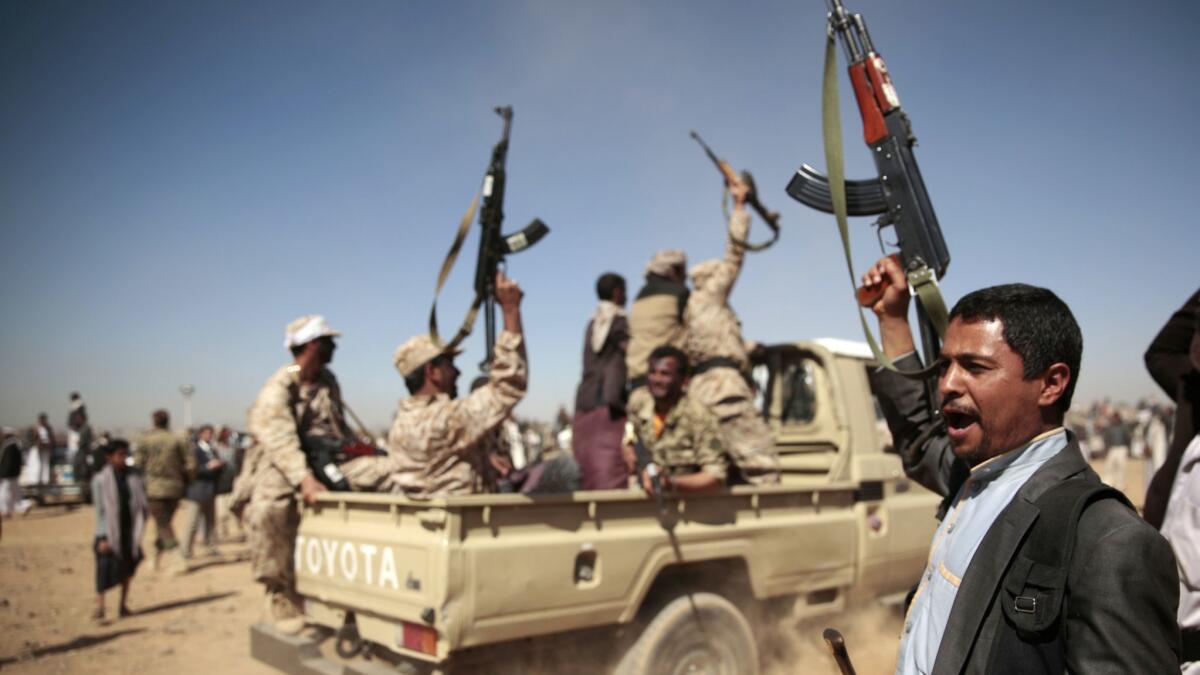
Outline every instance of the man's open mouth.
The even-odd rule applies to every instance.
[[[947,428],[951,433],[960,432],[965,432],[969,427],[978,422],[978,415],[973,411],[960,408],[943,408],[943,416],[946,422]]]

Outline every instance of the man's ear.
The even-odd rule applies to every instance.
[[[1042,388],[1037,402],[1040,407],[1049,407],[1054,405],[1065,395],[1072,376],[1070,369],[1066,364],[1059,362],[1051,365],[1040,377]]]

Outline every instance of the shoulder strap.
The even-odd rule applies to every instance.
[[[1085,509],[1101,499],[1116,499],[1129,508],[1133,508],[1123,493],[1101,483],[1079,478],[1065,481],[1049,489],[1034,502],[1039,514],[1005,579],[1001,600],[1006,615],[1019,633],[1043,634],[1053,628],[1063,609],[1066,592],[1066,583],[1075,545],[1077,525]]]

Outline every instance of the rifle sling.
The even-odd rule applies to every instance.
[[[757,252],[765,250],[775,244],[780,235],[780,229],[777,222],[763,217],[763,221],[772,230],[772,236],[766,241],[759,243],[753,243],[733,236],[731,228],[729,235],[731,241],[736,245],[750,252]],[[731,222],[731,216],[729,208],[729,201],[730,193],[727,186],[723,189],[722,206],[722,210],[727,224]],[[763,211],[766,210],[764,206]]]
[[[846,190],[844,174],[844,159],[840,118],[837,66],[836,39],[831,30],[827,35],[824,63],[822,101],[823,133],[829,185],[834,211],[853,292],[857,288],[848,231]],[[910,287],[916,294],[940,337],[944,335],[948,314],[936,282],[936,275],[926,267],[922,267],[907,274]],[[876,360],[882,367],[912,379],[922,379],[935,371],[938,364],[932,363],[922,370],[908,371],[898,369],[879,347],[867,322],[862,306],[856,301],[856,306],[865,338]]]
[[[438,330],[436,310],[438,297],[456,261],[475,215],[481,195],[477,193],[472,200],[458,227],[454,241],[443,262],[439,273],[429,319],[429,332],[435,343],[441,341]],[[454,348],[471,333],[476,316],[484,298],[477,293],[457,333],[444,347],[448,350]]]

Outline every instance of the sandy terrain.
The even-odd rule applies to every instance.
[[[94,606],[94,561],[89,546],[94,520],[90,506],[71,510],[50,506],[4,522],[0,555],[0,669],[13,673],[62,673],[81,674],[139,673],[266,675],[276,672],[249,659],[249,626],[260,618],[263,594],[250,578],[243,544],[222,544],[223,559],[200,559],[195,570],[181,578],[153,571],[144,563],[132,585],[129,605],[137,613],[130,618],[116,619],[117,590],[108,592],[108,620],[99,623],[89,618]],[[768,666],[768,675],[837,673],[820,640],[821,627],[832,626],[842,629],[859,673],[865,674],[891,672],[902,619],[898,612],[875,605],[793,627],[794,643],[784,647]],[[1141,504],[1142,463],[1131,459],[1127,468],[1130,499]],[[149,548],[152,531],[145,540]]]

